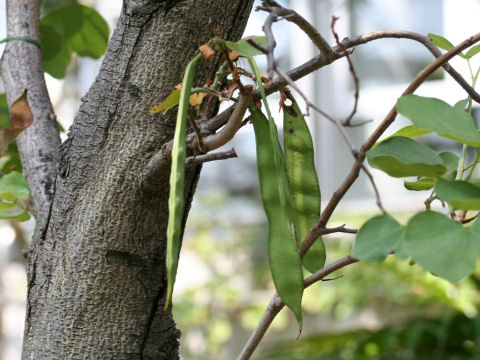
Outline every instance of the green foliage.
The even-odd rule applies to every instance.
[[[440,177],[446,170],[443,164],[441,157],[425,145],[409,138],[399,136],[395,136],[385,140],[380,143],[371,150],[367,152],[367,157],[371,166],[379,169],[394,177],[422,176],[433,177]]]
[[[435,132],[440,136],[468,145],[476,147],[480,147],[480,134],[471,115],[460,109],[453,107],[441,100],[434,98],[429,98],[412,95],[406,95],[399,99],[397,105],[397,111],[401,114],[409,118],[418,128],[430,131]]]
[[[370,219],[360,228],[357,237],[352,253],[356,257],[368,263],[372,264],[381,262],[393,251],[397,250],[401,246],[403,238],[403,227],[394,219],[387,215],[381,215]]]
[[[190,95],[190,90],[194,81],[196,63],[201,59],[202,55],[200,52],[189,62],[186,68],[181,90],[173,145],[172,150],[172,163],[170,177],[169,212],[169,216],[167,228],[167,251],[166,255],[167,277],[167,292],[165,306],[165,310],[169,306],[171,299],[178,263],[181,232],[181,225],[183,217],[184,203],[184,184],[185,168],[186,146],[186,131],[189,99]]]
[[[228,41],[224,41],[227,47],[236,52],[242,56],[247,57],[251,57],[263,54],[263,52],[251,45],[247,40],[250,40],[261,46],[265,47],[267,41],[265,36],[251,36],[240,40],[236,42]]]
[[[40,30],[42,49],[43,65],[46,72],[56,78],[62,78],[65,76],[67,67],[70,62],[73,51],[80,56],[87,56],[97,59],[101,57],[105,51],[108,42],[109,32],[108,25],[101,15],[92,8],[74,3],[53,10],[49,12],[41,19]]]
[[[451,220],[444,215],[433,211],[425,211],[416,215],[411,219],[406,227],[405,234],[405,238],[402,248],[402,252],[409,254],[418,263],[435,274],[453,282],[457,282],[463,279],[472,273],[475,268],[477,255],[473,250],[473,243],[468,231],[460,224]]]

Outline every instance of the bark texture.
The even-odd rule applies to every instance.
[[[163,100],[181,79],[186,65],[196,52],[197,47],[219,32],[223,38],[235,40],[242,34],[253,0],[188,0],[178,2],[165,14],[165,1],[151,0],[125,0],[120,18],[111,39],[98,77],[82,101],[78,114],[62,147],[59,173],[54,182],[53,201],[45,213],[45,226],[38,232],[28,257],[28,302],[23,353],[23,359],[47,360],[64,359],[141,359],[170,360],[178,358],[178,332],[170,311],[163,312],[166,288],[165,251],[169,166],[153,185],[145,188],[140,180],[146,163],[173,136],[175,115],[173,110],[166,115],[149,115],[149,109]],[[187,173],[185,189],[188,209],[200,168],[190,168]],[[23,160],[31,156],[29,149],[22,152]]]

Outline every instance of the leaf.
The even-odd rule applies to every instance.
[[[31,125],[33,121],[33,115],[30,108],[27,97],[27,89],[25,89],[21,96],[16,100],[13,103],[10,107],[10,115],[11,125],[10,127],[2,128],[0,130],[0,158],[7,152],[10,142],[11,144],[20,133]]]
[[[236,42],[228,41],[224,41],[227,47],[244,57],[252,57],[257,55],[261,55],[264,53],[253,46],[249,44],[247,40],[251,40],[260,46],[265,47],[267,43],[267,40],[265,36],[250,36]]]
[[[64,36],[57,31],[53,26],[40,23],[40,36],[42,47],[42,60],[44,71],[46,72],[55,78],[60,79],[65,77],[67,68],[70,62],[72,52]]]
[[[0,128],[10,127],[10,122],[8,106],[5,93],[1,93],[3,94],[0,94]]]
[[[268,251],[270,267],[275,287],[282,300],[294,313],[301,329],[302,320],[301,303],[303,292],[303,281],[302,262],[295,241],[291,225],[291,216],[287,201],[286,174],[284,161],[274,158],[282,155],[277,137],[271,137],[271,123],[256,106],[250,108],[254,127],[257,153],[257,163],[262,201],[267,217],[269,226],[268,245]]]
[[[199,47],[199,51],[201,51],[203,56],[203,59],[207,60],[212,58],[215,54],[215,52],[208,44],[204,44]]]
[[[429,32],[428,37],[432,39],[433,43],[438,47],[447,51],[453,48],[454,46],[451,42],[444,37],[442,36],[431,33],[430,34]],[[459,53],[458,55],[464,58],[466,57],[463,53]]]
[[[480,187],[474,185],[465,181],[456,181],[441,179],[439,179],[435,187],[435,191],[438,197],[449,204],[455,209],[468,210],[480,210]]]
[[[406,228],[402,251],[408,253],[418,263],[436,275],[444,278],[452,282],[458,282],[469,275],[474,271],[476,263],[476,255],[471,237],[468,231],[461,225],[451,220],[445,216],[439,213],[430,211],[424,211],[414,216],[409,222]]]
[[[399,130],[389,137],[401,136],[409,138],[416,138],[431,133],[431,131],[418,128],[416,125],[409,125]]]
[[[288,179],[288,183],[291,199],[296,242],[299,246],[307,236],[310,230],[316,223],[320,215],[321,197],[317,174],[315,167],[313,141],[307,124],[297,103],[293,97],[289,93],[289,97],[292,102],[291,106],[283,105],[283,119],[285,159]],[[303,263],[306,269],[313,273],[324,267],[326,256],[325,246],[322,239],[318,237],[303,259]]]
[[[181,84],[178,84],[175,88],[167,97],[162,103],[150,109],[150,113],[153,114],[158,112],[162,112],[165,115],[168,110],[174,107],[179,104],[180,96]]]
[[[440,136],[475,147],[480,147],[480,134],[475,124],[474,120],[467,112],[451,106],[442,100],[434,98],[421,97],[416,95],[405,95],[398,100],[396,108],[399,113],[407,117],[419,128],[436,132]]]
[[[429,178],[421,178],[417,180],[412,182],[408,181],[404,181],[404,187],[409,190],[414,191],[419,191],[432,189],[435,185],[435,181],[433,179]]]
[[[453,48],[454,46],[451,42],[442,36],[431,33],[429,33],[428,36],[436,46],[447,51]]]
[[[446,171],[441,158],[432,150],[428,147],[411,139],[404,137],[391,137],[378,144],[376,147],[367,152],[368,163],[373,167],[381,170],[394,177],[422,176],[429,177],[439,177]]]
[[[183,214],[184,192],[185,161],[186,149],[186,130],[190,91],[194,78],[196,65],[203,55],[199,53],[187,64],[180,94],[179,106],[172,150],[172,161],[170,177],[169,208],[169,215],[167,227],[167,249],[166,256],[167,278],[167,291],[164,310],[170,305],[178,264]]]
[[[15,221],[26,221],[30,219],[30,216],[27,210],[22,209],[22,210],[15,212],[9,213],[11,212],[4,211],[0,211],[0,219],[3,219]]]
[[[403,238],[403,227],[394,219],[387,215],[381,215],[369,219],[359,230],[352,252],[353,255],[359,259],[371,264],[380,263],[393,251],[401,246]]]
[[[444,166],[447,170],[442,176],[442,178],[448,179],[452,180],[456,178],[457,171],[459,162],[459,157],[455,154],[451,152],[443,152],[438,155],[441,157]]]
[[[476,45],[470,48],[465,55],[465,58],[468,59],[472,58],[474,56],[480,52],[480,44],[478,45]]]
[[[41,19],[40,32],[42,47],[42,57],[45,70],[54,77],[61,78],[65,76],[67,66],[69,64],[72,52],[76,52],[80,56],[86,56],[98,59],[104,54],[108,42],[109,34],[109,29],[107,23],[99,13],[90,7],[74,3],[53,10]]]
[[[467,99],[460,100],[456,103],[455,103],[454,107],[460,110],[465,110],[468,105],[470,99],[469,98],[465,98]]]
[[[0,198],[12,201],[19,199],[23,200],[27,199],[30,195],[28,185],[25,179],[22,174],[16,171],[12,171],[12,172],[0,178]]]
[[[203,100],[207,95],[207,93],[203,92],[199,92],[201,93],[195,93],[191,94],[189,100],[189,104],[192,106],[197,106],[202,104]]]
[[[474,223],[470,226],[465,227],[465,230],[468,231],[473,243],[475,250],[477,258],[480,257],[480,221],[478,218],[473,222]]]

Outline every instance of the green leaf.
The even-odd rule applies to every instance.
[[[469,59],[471,58],[480,52],[480,44],[478,45],[476,45],[470,48],[465,55],[465,58]]]
[[[404,181],[404,187],[409,190],[414,191],[420,191],[432,189],[435,185],[435,181],[433,179],[429,178],[421,178],[417,180],[412,182],[408,181]]]
[[[65,77],[67,68],[70,62],[71,56],[71,50],[67,43],[65,38],[52,26],[40,23],[40,35],[42,46],[42,61],[45,72],[46,72],[55,78],[60,79]]]
[[[21,173],[22,167],[20,156],[16,142],[12,142],[9,146],[6,153],[0,159],[0,171],[6,174],[16,170]]]
[[[456,154],[446,151],[448,152],[443,152],[439,154],[443,162],[444,167],[448,170],[442,175],[442,178],[448,179],[452,180],[456,178],[457,171],[459,162],[459,158]]]
[[[387,215],[381,215],[369,219],[359,230],[352,252],[353,255],[359,259],[371,264],[382,262],[390,253],[400,247],[403,239],[403,227],[394,219]]]
[[[429,32],[428,37],[432,39],[433,43],[438,47],[447,51],[453,48],[454,46],[451,42],[444,37],[436,34],[430,33]]]
[[[480,187],[474,185],[465,181],[456,181],[441,179],[439,179],[435,187],[435,191],[438,197],[449,204],[455,209],[468,210],[480,210]]]
[[[414,140],[404,137],[391,137],[378,144],[376,147],[367,152],[367,157],[369,164],[373,167],[381,170],[394,177],[422,176],[429,177],[439,177],[446,171],[441,158],[432,150],[428,147]]]
[[[14,202],[4,201],[0,201],[0,210],[6,210],[11,209],[15,207],[16,204],[15,200]]]
[[[436,275],[444,278],[452,282],[458,282],[469,275],[474,271],[476,263],[476,255],[471,237],[468,231],[460,224],[439,213],[430,211],[424,211],[414,216],[409,222],[406,228],[402,251],[407,253],[418,263]]]
[[[177,86],[167,97],[162,103],[150,109],[150,113],[153,114],[158,112],[162,112],[164,114],[170,109],[178,105],[180,97],[181,86]]]
[[[21,211],[11,213],[9,212],[4,211],[0,211],[0,219],[12,220],[17,221],[26,221],[30,219],[30,216],[27,210],[22,209]]]
[[[428,35],[436,46],[447,51],[453,48],[454,46],[451,42],[444,37],[442,36],[431,33],[428,34]],[[466,57],[462,52],[458,55],[464,58]]]
[[[468,231],[473,242],[473,245],[475,249],[477,258],[480,257],[480,221],[478,218],[473,222],[474,223],[470,226],[465,227],[465,230]]]
[[[10,123],[8,106],[5,93],[1,93],[0,96],[0,128],[3,128],[10,127]]]
[[[474,120],[467,112],[451,106],[442,100],[434,98],[421,97],[416,95],[405,95],[398,100],[396,108],[399,113],[407,117],[419,128],[436,132],[440,136],[475,147],[480,147],[480,134],[475,124]]]
[[[468,98],[460,100],[453,106],[457,109],[462,110],[464,111],[468,105],[470,99]]]
[[[96,59],[101,57],[104,53],[108,42],[109,30],[107,23],[98,12],[91,8],[86,6],[74,3],[56,9],[50,12],[41,19],[40,34],[42,46],[42,57],[45,70],[51,75],[57,78],[61,78],[65,76],[66,69],[69,64],[72,52],[76,52],[80,56],[88,56]]]
[[[229,41],[225,41],[225,43],[231,50],[235,51],[241,55],[245,57],[249,57],[263,54],[263,52],[249,44],[246,40],[251,40],[263,47],[265,47],[267,43],[266,36],[250,36],[235,42]]]
[[[30,195],[27,182],[26,181],[22,174],[16,171],[12,171],[12,172],[4,176],[0,180],[0,198],[8,200],[27,199]]]
[[[409,138],[416,138],[431,133],[431,131],[427,130],[421,129],[414,125],[409,125],[399,130],[389,137],[400,136],[406,137]]]
[[[288,95],[292,102],[292,106],[283,106],[283,130],[284,139],[285,159],[288,178],[288,185],[290,193],[293,213],[293,220],[295,232],[295,239],[298,245],[305,239],[311,229],[316,223],[320,215],[321,199],[321,194],[314,159],[314,150],[312,138],[306,122],[298,105],[293,96]],[[324,267],[326,256],[325,246],[322,239],[318,237],[303,259],[303,263],[306,269],[313,273]]]
[[[188,110],[190,93],[194,78],[196,65],[203,55],[199,52],[187,65],[183,79],[181,91],[172,151],[172,161],[170,177],[170,188],[168,205],[169,207],[169,215],[167,227],[167,249],[166,256],[167,278],[167,291],[165,305],[166,310],[170,304],[178,265],[180,247],[180,241],[182,230],[182,223],[184,212],[184,187],[185,167],[186,145],[186,131]]]

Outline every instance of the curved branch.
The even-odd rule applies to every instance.
[[[59,155],[58,150],[60,139],[55,115],[49,97],[44,78],[40,47],[26,41],[14,40],[8,41],[0,64],[2,77],[9,105],[21,94],[24,88],[28,88],[28,100],[34,116],[34,123],[17,138],[17,142],[22,159],[23,171],[29,184],[33,205],[38,224],[43,224],[48,215],[53,193],[53,185],[56,174]],[[39,41],[39,28],[40,1],[36,0],[7,0],[8,24],[8,37],[24,36]]]
[[[248,360],[251,356],[264,336],[269,327],[276,316],[280,312],[284,306],[283,302],[276,292],[267,307],[259,323],[245,345],[237,359],[238,360]],[[359,261],[359,260],[349,255],[335,262],[311,275],[311,276],[304,280],[304,287],[306,288],[319,281],[320,281],[330,274],[344,267]]]

